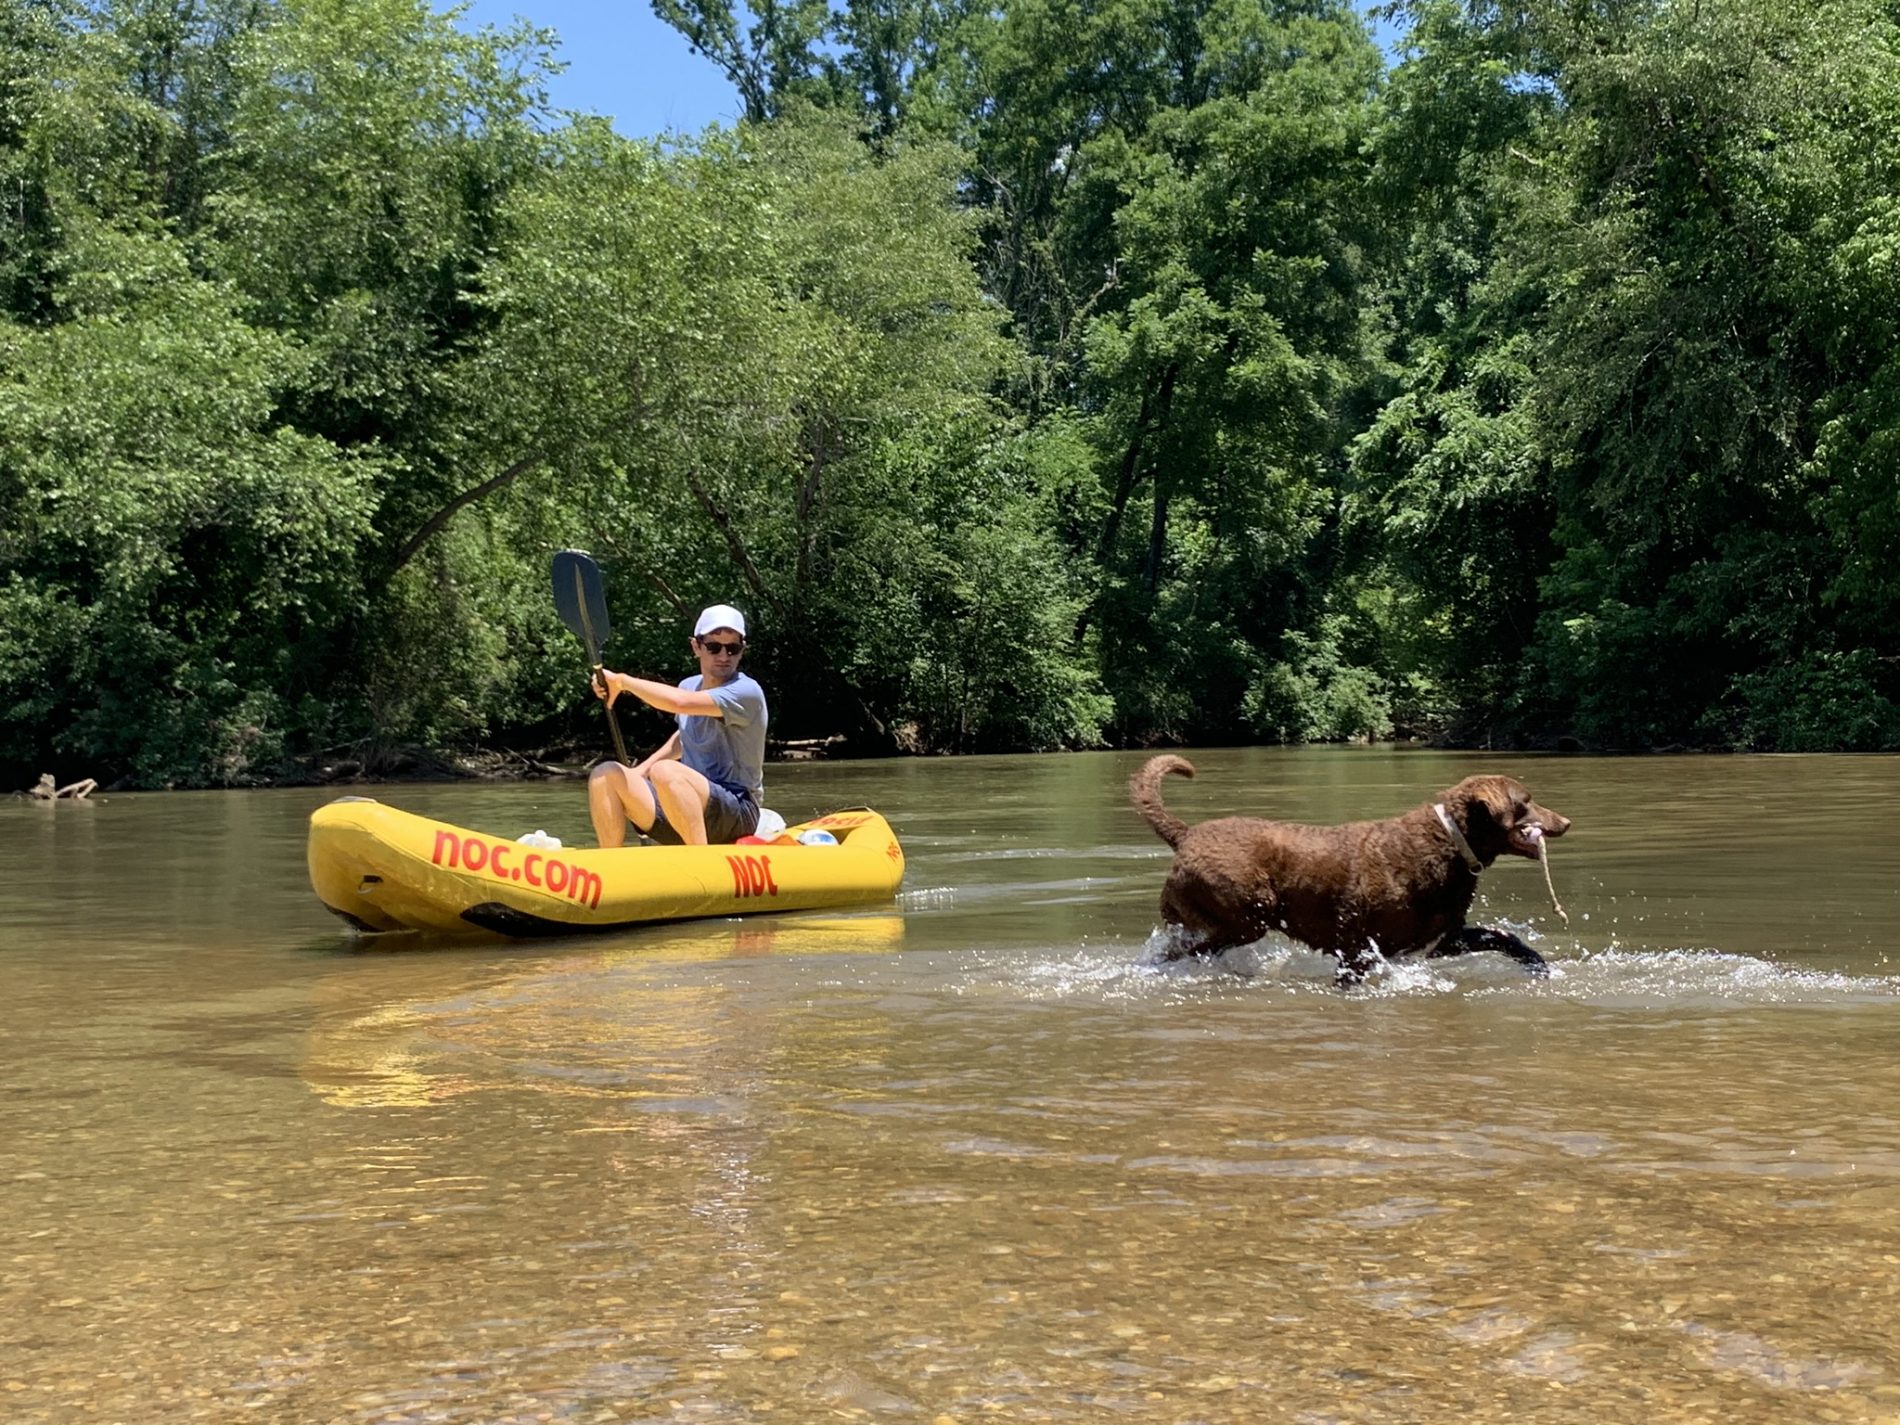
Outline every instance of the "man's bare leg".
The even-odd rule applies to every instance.
[[[710,785],[705,777],[677,760],[657,763],[651,770],[651,790],[668,822],[686,845],[706,845],[708,840],[705,824],[705,809],[710,798]]]
[[[630,820],[643,834],[651,829],[655,815],[655,803],[652,789],[645,778],[636,775],[632,769],[618,762],[608,761],[598,764],[590,773],[588,785],[589,810],[599,847],[610,849],[624,846],[627,824]]]

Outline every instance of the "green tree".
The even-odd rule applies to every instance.
[[[1485,742],[1520,735],[1524,654],[1537,629],[1540,582],[1553,561],[1550,459],[1530,402],[1538,388],[1535,343],[1544,289],[1515,258],[1514,241],[1525,211],[1550,181],[1549,143],[1562,113],[1527,31],[1514,20],[1474,24],[1461,3],[1414,6],[1407,50],[1385,90],[1372,181],[1384,222],[1368,305],[1384,336],[1387,366],[1376,407],[1353,439],[1344,511],[1350,567],[1382,594],[1358,610],[1377,634],[1377,664],[1389,675],[1397,723],[1414,732]]]
[[[1154,85],[1128,105],[1143,123],[1104,131],[1075,152],[1076,184],[1060,225],[1104,246],[1113,284],[1082,317],[1076,398],[1101,444],[1106,513],[1092,544],[1102,580],[1093,615],[1102,621],[1104,676],[1122,704],[1122,736],[1218,737],[1242,731],[1255,653],[1277,658],[1283,633],[1317,616],[1331,577],[1343,443],[1370,366],[1362,287],[1374,232],[1365,194],[1371,164],[1367,144],[1380,63],[1357,17],[1344,8],[1228,5],[1165,13],[1158,21]]]
[[[1845,0],[1830,4],[1725,3],[1655,8],[1638,23],[1585,37],[1565,57],[1565,99],[1591,120],[1566,124],[1556,157],[1570,183],[1560,199],[1530,213],[1525,249],[1550,294],[1536,404],[1558,475],[1558,560],[1538,654],[1588,737],[1621,745],[1723,736],[1758,743],[1761,689],[1814,700],[1805,720],[1835,721],[1827,709],[1846,695],[1859,705],[1857,745],[1880,745],[1900,734],[1880,662],[1889,640],[1856,606],[1874,587],[1834,576],[1846,553],[1830,513],[1855,500],[1829,485],[1847,472],[1815,458],[1824,415],[1851,404],[1892,348],[1859,320],[1838,248],[1845,233],[1867,234],[1892,188],[1892,154],[1843,139],[1844,132],[1880,133],[1900,117],[1894,22],[1883,7]],[[1763,677],[1776,668],[1801,668],[1815,655],[1840,655],[1830,679]]]
[[[301,370],[294,347],[241,321],[229,292],[192,276],[179,243],[161,236],[126,235],[100,224],[81,236],[68,229],[55,301],[64,320],[33,329],[9,321],[0,330],[0,537],[0,700],[6,712],[0,763],[126,771],[142,782],[234,782],[276,772],[288,740],[327,725],[330,690],[317,676],[332,629],[356,613],[356,555],[373,509],[377,466],[275,422],[275,399]]]
[[[464,37],[416,5],[10,4],[0,13],[10,39],[0,91],[0,164],[17,199],[0,224],[0,257],[11,312],[0,362],[6,438],[0,442],[0,583],[8,592],[0,689],[20,712],[3,759],[28,767],[59,752],[87,759],[87,770],[149,782],[241,780],[275,768],[282,754],[361,727],[376,694],[360,678],[399,621],[377,603],[398,543],[438,505],[464,457],[447,372],[471,329],[461,286],[480,263],[499,177],[535,157],[529,114],[537,53],[527,38]],[[441,704],[463,663],[445,660],[426,702]]]
[[[1381,300],[1398,384],[1355,447],[1353,504],[1363,565],[1393,580],[1389,656],[1422,672],[1420,712],[1463,736],[1546,737],[1572,731],[1593,746],[1723,742],[1747,746],[1886,745],[1896,737],[1888,626],[1891,580],[1869,554],[1891,523],[1891,485],[1866,457],[1882,437],[1881,375],[1892,349],[1879,261],[1893,155],[1855,135],[1887,133],[1899,91],[1892,15],[1858,0],[1816,6],[1715,0],[1583,8],[1536,3],[1505,12],[1432,3],[1416,7],[1411,54],[1394,74],[1381,143],[1385,183],[1408,227]]]
[[[852,121],[810,113],[664,150],[590,127],[574,130],[546,179],[509,207],[510,255],[484,278],[498,337],[469,374],[486,389],[510,393],[489,412],[496,431],[532,432],[531,449],[585,488],[591,542],[650,590],[634,634],[670,656],[682,612],[717,597],[751,601],[759,668],[772,676],[780,729],[852,727],[888,746],[908,721],[928,743],[1009,742],[1013,726],[1054,742],[1094,737],[1085,683],[997,670],[1011,655],[970,642],[954,601],[928,592],[956,584],[941,551],[966,547],[1011,573],[983,583],[1000,630],[1043,616],[1051,601],[1028,578],[1041,537],[1022,528],[1033,517],[957,493],[1007,433],[990,393],[1009,351],[968,259],[973,223],[956,199],[958,154],[947,146],[905,142],[879,154],[858,141]],[[1013,691],[951,722],[917,711],[926,698],[886,649],[893,643],[940,649],[948,676]]]

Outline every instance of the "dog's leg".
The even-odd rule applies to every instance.
[[[1449,936],[1427,953],[1427,958],[1443,958],[1466,953],[1493,951],[1502,954],[1524,966],[1529,975],[1542,977],[1548,974],[1548,964],[1540,954],[1513,935],[1489,927],[1467,926]]]
[[[1185,937],[1176,934],[1174,943],[1164,953],[1164,960],[1171,962],[1190,957],[1205,961],[1211,961],[1227,951],[1259,939],[1260,935],[1240,932],[1218,933],[1214,932],[1188,931]]]
[[[1363,983],[1379,958],[1376,952],[1368,946],[1354,950],[1335,951],[1338,964],[1335,981],[1336,987],[1343,991],[1354,989]]]
[[[1269,929],[1263,913],[1236,916],[1209,914],[1204,907],[1217,896],[1202,881],[1191,879],[1185,882],[1176,874],[1164,886],[1160,904],[1162,921],[1170,928],[1174,942],[1165,953],[1168,961],[1191,957],[1210,961],[1226,951],[1259,940]]]
[[[1203,957],[1206,953],[1206,941],[1203,935],[1177,922],[1167,922],[1168,942],[1163,951],[1163,962],[1170,963],[1192,957]]]

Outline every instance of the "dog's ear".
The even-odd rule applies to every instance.
[[[1495,775],[1481,775],[1464,779],[1445,794],[1447,808],[1455,818],[1475,852],[1488,864],[1506,849],[1510,830],[1522,816],[1529,801],[1528,791],[1513,779]]]
[[[1501,805],[1500,824],[1508,828],[1515,826],[1530,816],[1534,804],[1528,789],[1521,782],[1509,777],[1497,777]]]

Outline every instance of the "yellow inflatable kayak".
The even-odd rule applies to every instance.
[[[489,932],[525,939],[669,920],[840,907],[887,900],[895,894],[905,870],[902,850],[886,819],[868,808],[839,812],[791,827],[773,843],[692,847],[637,845],[615,849],[543,849],[417,816],[365,798],[345,797],[319,808],[311,817],[307,860],[313,888],[324,905],[363,931]],[[837,844],[806,846],[790,839],[810,829],[830,832]]]

